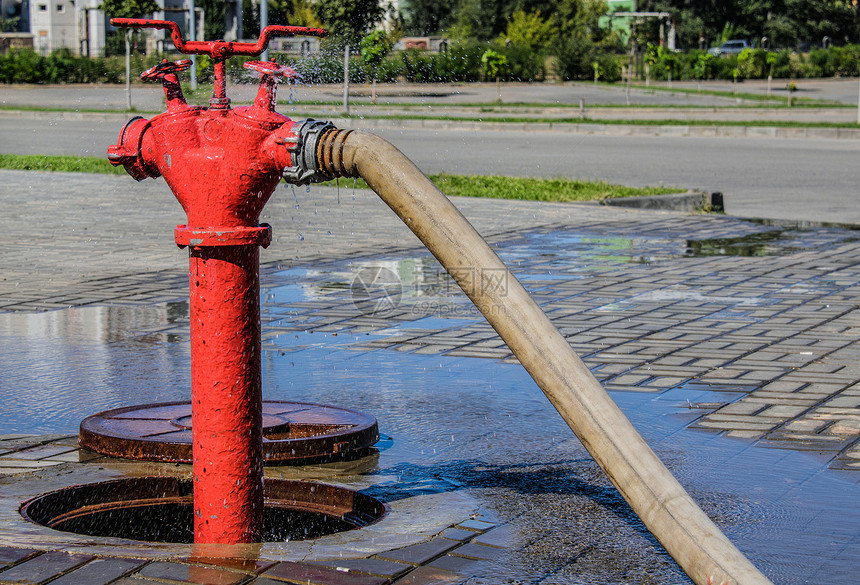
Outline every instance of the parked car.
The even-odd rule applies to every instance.
[[[752,46],[745,40],[729,40],[717,47],[713,47],[708,50],[709,53],[716,56],[738,54],[744,50]]]

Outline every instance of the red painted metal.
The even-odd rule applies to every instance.
[[[187,105],[176,74],[188,66],[188,62],[163,63],[142,74],[144,80],[162,80],[167,101],[167,111],[148,120],[136,117],[123,128],[117,144],[109,148],[108,156],[113,165],[123,165],[135,179],[163,176],[187,214],[187,224],[176,228],[176,244],[189,247],[192,369],[193,454],[195,542],[228,544],[259,541],[262,528],[262,443],[260,362],[259,247],[269,245],[271,229],[258,223],[260,213],[288,167],[295,166],[291,149],[297,141],[292,120],[275,112],[276,78],[293,74],[275,63],[251,64],[262,76],[258,98],[253,106],[232,109],[226,94],[225,60],[232,55],[257,55],[265,49],[272,35],[325,35],[325,30],[271,25],[263,30],[257,43],[184,41],[176,24],[167,20],[112,19],[113,26],[167,29],[180,52],[210,55],[215,63],[215,90],[208,109]]]

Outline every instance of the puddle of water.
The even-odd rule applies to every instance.
[[[757,232],[737,237],[702,239],[687,239],[685,257],[733,256],[744,257],[783,256],[841,242],[855,241],[856,237],[849,229],[833,228],[811,230],[800,226],[783,226],[783,228]],[[770,225],[762,222],[752,222],[764,225]]]
[[[380,454],[378,473],[391,478],[386,495],[469,490],[535,538],[552,540],[552,554],[523,553],[518,570],[533,575],[553,564],[552,558],[591,549],[599,558],[591,580],[599,581],[603,568],[641,563],[642,575],[662,552],[646,538],[623,502],[521,367],[486,359],[411,354],[392,350],[364,351],[356,345],[408,329],[449,330],[476,322],[478,315],[456,313],[467,304],[449,277],[430,256],[355,265],[343,263],[329,269],[280,271],[267,279],[275,285],[264,286],[263,373],[265,399],[330,403],[365,411],[379,418],[381,431],[394,438]],[[852,582],[860,548],[860,486],[855,475],[825,469],[822,461],[807,453],[767,449],[712,433],[687,429],[692,421],[712,408],[740,397],[749,389],[689,385],[659,394],[616,392],[612,395],[673,472],[733,540],[778,583]],[[128,405],[188,399],[189,361],[187,340],[173,333],[187,318],[187,306],[182,303],[147,307],[97,307],[36,314],[0,314],[0,340],[5,348],[0,373],[0,433],[75,433],[81,419],[96,412]],[[504,260],[522,263],[527,278],[577,278],[580,272],[619,269],[629,264],[685,254],[686,239],[597,238],[544,233],[499,248]],[[320,315],[339,312],[343,319],[362,318],[353,300],[390,296],[397,291],[399,313],[373,334],[332,332],[315,326],[311,314],[304,329],[292,319],[316,301]],[[743,318],[764,300],[701,296],[694,291],[663,291],[636,297],[636,302],[679,300],[727,305],[720,314]],[[558,546],[559,535],[576,535],[576,547]],[[647,551],[641,560],[629,560],[632,549]],[[645,255],[629,253],[634,248],[648,249]],[[552,251],[536,258],[534,250]],[[615,581],[636,579],[620,575]]]
[[[4,348],[0,380],[0,433],[22,432],[33,433],[76,432],[81,419],[98,411],[132,404],[184,399],[190,386],[188,370],[189,354],[187,344],[172,343],[179,336],[160,332],[187,318],[187,304],[169,303],[146,307],[87,307],[40,313],[0,313],[0,344]]]
[[[742,237],[695,240],[687,240],[685,255],[689,257],[724,256],[734,256],[747,257],[785,255],[793,253],[801,249],[790,245],[793,240],[781,231],[777,230],[750,234]]]
[[[467,489],[504,515],[528,511],[514,521],[533,534],[576,534],[586,545],[591,537],[578,526],[585,513],[597,539],[609,539],[612,545],[599,552],[604,567],[636,565],[627,552],[631,548],[657,550],[656,545],[643,545],[641,531],[623,503],[522,368],[490,360],[401,353],[393,350],[357,351],[350,347],[362,336],[300,333],[293,351],[267,350],[263,352],[264,398],[330,403],[366,411],[379,419],[382,432],[394,438],[380,455],[377,473],[392,478],[385,489],[389,497]],[[742,395],[722,388],[692,386],[659,394],[616,392],[613,397],[684,485],[725,530],[729,537],[778,583],[821,582],[821,576],[847,574],[860,541],[860,486],[854,476],[825,470],[821,461],[809,454],[756,447],[747,442],[688,429],[689,419],[705,410],[683,408],[686,401],[697,404],[723,403]],[[126,405],[186,398],[188,359],[186,343],[147,344],[118,336],[64,334],[10,335],[11,316],[5,318],[3,374],[1,378],[0,432],[75,432],[80,419],[97,411]],[[436,327],[452,323],[449,319],[430,317],[417,324]],[[648,552],[641,571],[661,552]],[[75,322],[69,315],[42,318]],[[525,566],[549,561],[529,557]],[[164,319],[149,313],[141,322]],[[84,310],[76,318],[94,315]]]
[[[447,330],[457,328],[474,323],[474,319],[463,319],[439,317],[434,317],[423,317],[416,320],[407,322],[397,328],[402,329],[440,330]]]

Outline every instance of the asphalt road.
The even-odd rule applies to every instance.
[[[427,173],[482,174],[598,179],[632,186],[659,185],[724,192],[729,214],[746,217],[860,224],[860,206],[856,203],[860,181],[860,142],[852,140],[751,138],[737,137],[606,136],[554,132],[423,130],[374,129],[401,149]],[[115,142],[125,117],[92,115],[79,120],[58,118],[40,119],[0,118],[0,153],[104,156],[107,146]]]

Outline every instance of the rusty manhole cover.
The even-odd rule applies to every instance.
[[[264,401],[263,406],[263,448],[265,461],[275,463],[303,463],[309,460],[352,457],[361,454],[379,439],[378,426],[375,418],[362,412],[335,406],[306,403],[278,401]],[[191,403],[187,401],[134,406],[105,411],[85,418],[80,425],[79,442],[81,446],[102,454],[132,459],[188,463],[192,460]]]

